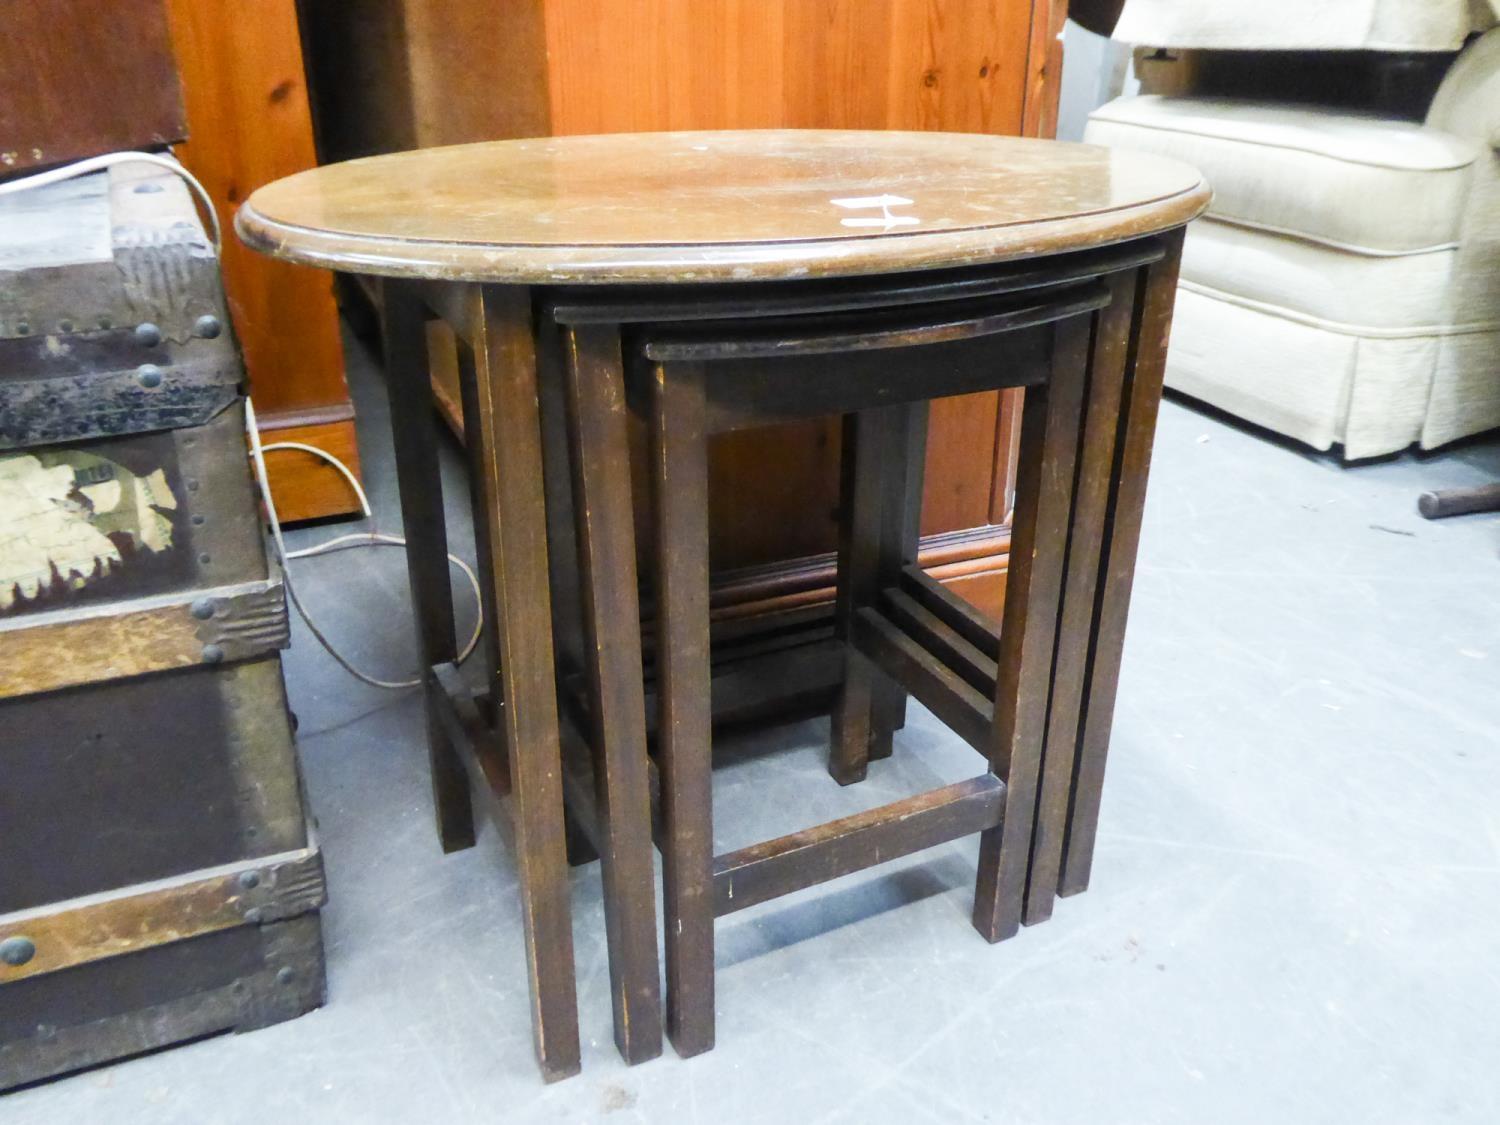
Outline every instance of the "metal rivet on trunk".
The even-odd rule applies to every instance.
[[[162,384],[163,374],[160,368],[152,364],[143,364],[137,370],[137,381],[143,388],[154,389]]]
[[[202,315],[195,321],[193,329],[195,335],[201,338],[212,339],[218,337],[221,332],[221,324],[217,317],[210,315]]]
[[[224,657],[224,651],[218,644],[206,644],[202,650],[202,658],[205,663],[216,664],[223,661]]]
[[[11,966],[22,966],[32,960],[36,952],[36,947],[32,940],[24,936],[17,935],[0,942],[0,961]]]
[[[191,613],[194,618],[204,620],[211,618],[214,613],[214,604],[211,598],[198,598],[191,605]]]
[[[155,346],[161,342],[162,336],[160,328],[152,322],[141,322],[134,330],[134,335],[136,342],[144,346]]]

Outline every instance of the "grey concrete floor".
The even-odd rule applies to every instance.
[[[5,1125],[65,1122],[759,1122],[1396,1123],[1500,1120],[1500,516],[1425,523],[1414,512],[1418,491],[1500,477],[1500,440],[1348,469],[1169,401],[1158,438],[1092,890],[1060,903],[1053,920],[991,948],[968,925],[975,845],[959,843],[726,918],[718,927],[718,1048],[703,1057],[624,1067],[613,1048],[597,864],[572,873],[584,1065],[581,1077],[544,1087],[533,1062],[514,879],[502,844],[487,827],[476,849],[443,858],[432,833],[417,697],[369,690],[348,678],[299,631],[286,662],[312,804],[321,825],[332,894],[325,916],[330,988],[327,1008],[273,1029],[202,1042],[0,1097]],[[822,768],[826,720],[781,728],[728,747],[715,779],[716,845],[720,851],[972,774],[972,753],[920,709],[865,784],[841,791]],[[362,551],[299,564],[304,595],[359,662],[393,677],[413,670],[400,551]],[[365,465],[382,529],[399,528],[383,403],[367,357],[352,347]],[[320,527],[293,536],[303,545],[342,531]]]

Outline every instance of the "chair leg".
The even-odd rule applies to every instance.
[[[661,1054],[660,974],[657,954],[653,856],[639,612],[622,350],[617,327],[588,327],[566,332],[564,375],[573,482],[573,501],[581,578],[586,670],[589,676],[596,803],[598,818],[617,1046],[627,1062],[637,1063]]]
[[[475,290],[469,337],[474,350],[476,430],[483,447],[475,454],[483,475],[473,485],[482,489],[491,518],[481,532],[488,536],[498,617],[495,622],[500,664],[493,688],[509,760],[513,824],[534,1019],[535,1046],[544,1076],[549,1082],[578,1072],[580,1057],[561,779],[562,775],[551,628],[536,361],[529,294],[522,288],[489,287]]]
[[[437,432],[428,369],[424,309],[419,295],[406,283],[392,280],[384,282],[382,336],[413,610],[417,626],[423,674],[434,665],[453,661],[457,655],[441,481],[437,456]],[[475,843],[474,817],[467,774],[453,747],[449,744],[429,702],[427,720],[431,780],[439,838],[445,853],[465,848]]]
[[[651,370],[651,474],[655,507],[654,546],[659,700],[658,749],[664,829],[663,867],[668,1034],[679,1055],[690,1056],[712,1048],[714,1040],[714,1005],[711,766],[707,448],[703,370],[699,364],[658,365]]]
[[[990,768],[1007,783],[1003,823],[982,833],[973,924],[992,943],[1014,934],[1020,927],[1026,886],[1072,495],[1089,335],[1090,317],[1076,315],[1053,326],[1051,374],[1045,387],[1028,388],[1023,408],[1020,456],[994,706],[995,718]]]

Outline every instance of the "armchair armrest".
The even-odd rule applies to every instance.
[[[1500,150],[1500,27],[1496,27],[1469,44],[1448,72],[1430,106],[1426,120],[1429,126],[1472,139]]]

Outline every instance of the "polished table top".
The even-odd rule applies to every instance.
[[[284,259],[358,273],[530,284],[724,281],[839,276],[958,266],[1086,248],[1179,226],[1203,211],[1210,193],[1196,169],[1150,155],[1042,140],[969,134],[795,130],[626,134],[490,142],[385,155],[312,169],[254,191],[235,219],[237,231],[250,246]]]

